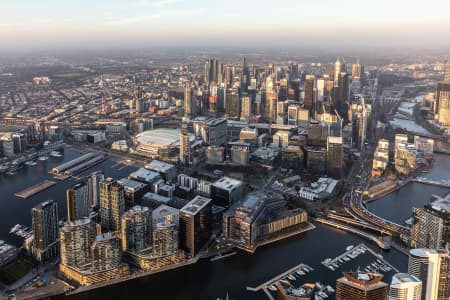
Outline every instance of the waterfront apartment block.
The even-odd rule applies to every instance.
[[[32,210],[32,229],[34,237],[32,245],[32,253],[36,260],[42,262],[54,257],[57,257],[59,253],[58,226],[58,216],[57,203],[52,200],[50,200],[35,206]]]
[[[181,209],[179,214],[180,230],[180,248],[192,257],[198,254],[201,249],[208,241],[211,236],[212,230],[212,200],[201,196],[197,196]]]
[[[384,275],[371,273],[361,272],[344,272],[341,278],[337,279],[336,284],[336,300],[379,300],[387,298],[389,285],[381,281]]]
[[[439,197],[435,200],[421,208],[413,208],[413,224],[411,232],[411,246],[414,248],[422,248],[441,249],[445,248],[446,244],[450,242],[450,194],[443,198]]]

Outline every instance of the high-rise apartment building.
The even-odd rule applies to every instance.
[[[179,238],[178,231],[178,226],[174,223],[167,220],[163,220],[162,222],[157,222],[153,229],[153,242],[152,253],[154,257],[163,257],[177,254],[179,248],[178,243]]]
[[[85,179],[85,181],[88,187],[88,195],[89,203],[90,207],[99,207],[100,197],[99,187],[99,183],[104,180],[104,175],[103,171],[98,171],[88,175]]]
[[[116,181],[111,178],[107,178],[99,184],[100,196],[100,211],[99,209],[101,224],[102,228],[106,231],[113,231],[120,232],[121,217],[124,212],[125,207],[124,192],[124,187]]]
[[[121,234],[122,252],[138,252],[147,248],[151,246],[152,230],[152,215],[151,211],[148,207],[138,206],[134,206],[123,214],[121,218]]]
[[[448,195],[444,198],[438,197],[437,199],[426,205],[422,208],[413,208],[413,223],[411,233],[411,246],[415,248],[424,248],[441,249],[445,248],[446,244],[450,242],[450,195]]]
[[[89,213],[89,199],[88,186],[84,183],[78,183],[66,190],[67,214],[67,222],[78,220],[84,217],[88,217]]]
[[[304,89],[304,102],[305,108],[309,110],[309,115],[314,116],[316,112],[317,107],[316,106],[317,95],[316,94],[316,79],[314,75],[307,75],[306,77]]]
[[[32,229],[34,237],[32,248],[32,252],[35,258],[39,261],[44,261],[57,256],[59,253],[58,230],[58,218],[57,203],[52,200],[49,200],[38,205],[32,208]]]
[[[66,223],[59,231],[60,243],[60,254],[61,264],[69,267],[78,268],[82,268],[90,262],[90,254],[91,256],[90,248],[96,236],[96,228],[95,223],[88,218],[84,218],[75,221]]]
[[[106,271],[118,268],[121,264],[122,254],[120,242],[120,238],[112,232],[109,232],[96,236],[95,240],[91,247],[91,253],[92,263],[91,270],[94,272],[99,272]]]
[[[408,273],[416,277],[422,281],[422,300],[448,300],[449,298],[450,273],[449,266],[449,253],[445,250],[438,250],[432,249],[419,248],[415,249],[411,249],[409,253],[408,269]]]
[[[339,179],[342,175],[344,163],[344,153],[343,146],[342,137],[330,136],[327,139],[327,171],[328,175]]]
[[[184,250],[188,255],[193,256],[197,255],[200,250],[208,241],[212,232],[212,200],[201,196],[197,196],[181,209],[179,214],[180,232],[180,248]]]
[[[418,278],[412,275],[405,273],[396,273],[392,278],[389,290],[388,300],[421,300],[422,282]]]
[[[180,160],[182,164],[189,165],[191,162],[191,152],[190,135],[188,131],[187,124],[183,124],[180,131]]]
[[[450,81],[446,81],[448,82],[442,82],[438,83],[436,95],[436,99],[435,112],[437,115],[437,121],[442,125],[446,126],[450,126]]]
[[[450,83],[450,60],[449,60],[445,63],[444,70],[444,82]]]

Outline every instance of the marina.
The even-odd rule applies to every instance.
[[[246,289],[249,291],[257,292],[263,289],[265,293],[270,295],[269,297],[270,299],[274,299],[272,295],[267,291],[269,289],[274,290],[274,284],[282,280],[287,281],[286,279],[290,280],[295,281],[296,279],[295,275],[297,271],[301,271],[305,273],[308,272],[313,271],[314,269],[307,265],[303,263],[301,263],[274,277],[256,287],[248,287],[247,285]]]
[[[16,193],[14,195],[18,197],[23,198],[25,199],[30,197],[51,187],[56,184],[56,182],[49,180],[44,180],[43,182],[36,184],[26,189]]]
[[[392,270],[399,272],[397,268],[384,259],[382,255],[378,254],[368,247],[363,243],[361,243],[354,247],[352,246],[348,246],[345,252],[338,256],[333,259],[329,258],[326,259],[321,262],[323,265],[333,271],[337,270],[340,266],[366,252],[366,251],[370,252],[374,256],[375,256],[378,262],[376,263],[377,269],[386,270],[385,272],[389,272]],[[374,266],[368,268],[371,269],[376,267]],[[373,273],[375,270],[372,270]],[[374,262],[371,264],[375,264]]]

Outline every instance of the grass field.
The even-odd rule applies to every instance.
[[[33,265],[29,260],[22,258],[18,258],[17,260],[4,267],[0,269],[0,281],[5,284],[8,285],[12,284],[25,275],[32,269]]]

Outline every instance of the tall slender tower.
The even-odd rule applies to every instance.
[[[39,261],[44,261],[53,257],[55,257],[59,254],[58,231],[58,218],[57,203],[52,200],[49,200],[38,205],[32,208],[32,229],[34,237],[32,248],[33,256]]]
[[[180,131],[180,162],[186,165],[190,164],[191,160],[190,136],[188,131],[187,124],[183,124]]]
[[[69,222],[81,219],[84,217],[88,217],[89,213],[89,207],[88,186],[84,183],[78,183],[66,190],[67,212],[67,218],[68,222]]]
[[[392,278],[390,287],[389,291],[388,300],[420,300],[421,298],[422,282],[416,277],[412,275],[405,273],[396,273]]]
[[[450,273],[449,266],[449,253],[445,250],[438,250],[432,249],[419,248],[410,250],[408,266],[408,273],[416,277],[422,281],[422,300],[448,300],[449,298]]]
[[[85,177],[85,181],[88,187],[88,191],[89,205],[92,207],[98,207],[99,205],[100,196],[99,189],[99,183],[104,180],[104,175],[103,171],[97,171]]]
[[[124,212],[125,207],[124,192],[124,187],[119,183],[111,178],[107,178],[99,184],[100,196],[100,215],[101,225],[103,229],[107,231],[111,231],[120,232],[121,217]]]

